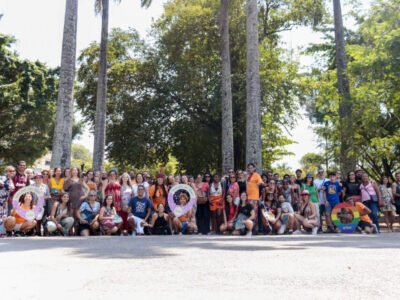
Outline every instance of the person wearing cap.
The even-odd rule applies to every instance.
[[[319,201],[317,189],[314,183],[314,179],[312,174],[311,173],[307,173],[304,183],[301,186],[301,190],[306,190],[310,193],[310,197],[311,201],[316,208],[317,215],[318,221],[320,220],[319,203]]]
[[[36,219],[37,221],[37,226],[36,231],[37,235],[41,236],[41,232],[42,220],[47,218],[47,212],[51,211],[52,204],[48,203],[51,198],[50,191],[48,185],[44,184],[43,181],[43,176],[41,172],[40,172],[34,175],[34,182],[32,186],[37,187],[43,193],[45,202],[45,206],[43,207],[41,211],[38,215]],[[38,199],[36,194],[33,194],[34,199],[33,201],[35,206],[37,203]],[[49,207],[46,206],[49,205]]]
[[[340,194],[342,190],[341,186],[338,181],[337,183],[336,177],[336,173],[335,172],[331,172],[330,174],[329,172],[329,181],[326,181],[323,186],[325,194],[324,193],[325,198],[325,202],[326,218],[328,228],[327,232],[329,233],[333,233],[336,231],[335,230],[332,223],[331,217],[331,213],[333,208],[340,203]]]
[[[99,228],[99,224],[98,220],[100,209],[100,204],[97,200],[97,191],[89,191],[88,200],[83,202],[80,207],[76,214],[76,218],[78,219],[79,223],[79,232],[81,236],[87,236],[97,233]]]
[[[137,234],[141,235],[145,234],[144,229],[150,225],[148,224],[151,212],[151,204],[149,199],[145,195],[145,188],[142,184],[137,187],[137,191],[138,195],[132,198],[128,204],[129,208],[128,223],[131,230]]]
[[[299,225],[298,229],[295,234],[301,233],[301,226],[306,232],[310,232],[314,235],[317,234],[319,224],[317,215],[316,208],[311,201],[310,194],[308,190],[303,190],[301,193],[301,197],[302,199],[299,211],[295,215],[297,221]]]

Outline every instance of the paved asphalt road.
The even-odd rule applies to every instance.
[[[385,233],[378,236],[349,235],[288,236],[272,237],[260,236],[251,238],[241,237],[212,237],[190,236],[156,237],[102,237],[80,238],[24,238],[0,239],[0,299],[83,299],[87,300],[116,299],[201,299],[205,300],[214,299],[284,299],[400,299],[400,233]]]

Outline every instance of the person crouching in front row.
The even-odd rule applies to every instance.
[[[145,228],[147,234],[148,232],[149,224],[148,224],[150,216],[151,210],[151,204],[149,199],[145,197],[145,188],[143,185],[139,185],[137,189],[138,195],[132,198],[128,204],[129,208],[128,222],[130,230],[134,233],[140,235],[145,235]]]
[[[194,220],[193,215],[193,211],[191,208],[188,212],[179,217],[175,217],[173,221],[174,227],[175,232],[181,234],[193,233],[197,233],[197,226]],[[182,192],[179,196],[179,203],[182,209],[187,204],[189,200],[187,195],[186,194]]]

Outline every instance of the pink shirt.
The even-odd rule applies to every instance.
[[[363,184],[363,182],[360,186],[361,194],[362,203],[363,202],[370,200],[371,200],[371,196],[376,194],[373,184],[370,182],[366,185]]]

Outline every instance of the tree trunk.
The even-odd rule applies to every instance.
[[[340,163],[342,172],[346,174],[350,171],[355,169],[357,161],[352,146],[353,137],[352,110],[352,106],[349,82],[347,76],[347,61],[344,37],[344,32],[340,0],[333,0],[334,14],[334,18],[336,53],[336,61],[338,81],[338,89],[340,98],[339,103],[340,131],[340,140],[341,144],[340,153]]]
[[[247,95],[246,120],[246,163],[254,163],[259,171],[262,169],[261,137],[261,115],[260,104],[261,100],[260,91],[259,61],[258,36],[258,13],[257,0],[247,0],[247,81],[246,85]]]
[[[98,78],[97,95],[94,138],[93,167],[94,171],[102,170],[103,166],[105,149],[106,125],[106,111],[107,107],[106,103],[107,87],[107,63],[108,41],[108,22],[109,4],[109,0],[102,0],[102,28],[101,32],[100,55],[99,74]]]
[[[220,15],[221,52],[222,64],[222,99],[221,103],[222,107],[222,168],[223,174],[227,174],[228,169],[234,168],[234,156],[233,133],[232,101],[231,78],[230,44],[229,33],[229,0],[221,0]]]
[[[74,101],[73,97],[76,61],[77,17],[78,19],[78,0],[66,0],[66,6],[63,36],[62,52],[58,95],[55,127],[53,139],[51,165],[52,168],[57,167],[69,167],[71,162],[71,152],[72,136],[74,105]]]

